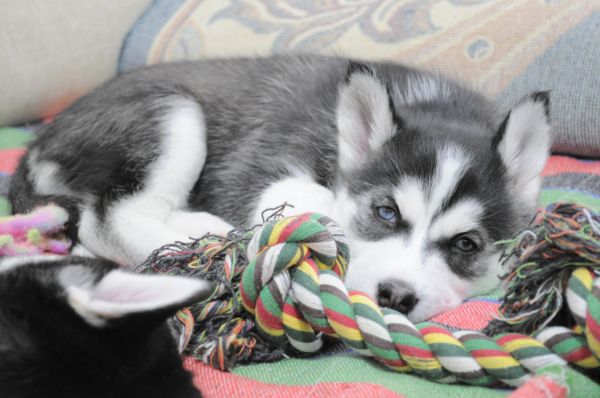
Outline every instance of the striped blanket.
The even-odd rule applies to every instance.
[[[432,396],[459,397],[498,397],[505,396],[534,398],[551,396],[556,397],[566,396],[567,390],[552,383],[548,384],[541,380],[527,384],[516,391],[459,385],[441,385],[408,374],[395,374],[367,359],[340,347],[335,347],[318,356],[302,359],[292,358],[273,363],[255,364],[239,366],[230,373],[221,373],[190,358],[185,359],[185,365],[193,372],[195,382],[202,388],[206,397],[230,397],[237,396],[266,398],[271,397],[327,397],[331,396],[352,398],[375,397],[428,397]],[[573,201],[600,212],[600,161],[583,160],[562,156],[552,156],[544,171],[544,188],[540,196],[540,206],[559,201]],[[482,329],[495,314],[499,305],[500,291],[488,295],[469,299],[456,309],[436,316],[431,320],[452,329]],[[6,197],[11,174],[14,170],[27,142],[34,136],[30,129],[2,128],[0,132],[0,217],[10,215],[10,206]],[[568,370],[565,376],[570,397],[600,397],[600,387],[588,378],[572,370]]]

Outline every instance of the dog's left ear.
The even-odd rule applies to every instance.
[[[549,113],[550,101],[548,92],[536,92],[526,97],[512,109],[503,122],[493,140],[493,148],[498,151],[507,170],[511,192],[517,198],[518,204],[527,213],[535,208],[541,182],[541,173],[548,159],[551,143]]]
[[[208,296],[211,290],[210,284],[204,280],[173,276],[136,274],[117,269],[110,271],[96,282],[97,277],[89,267],[74,265],[61,270],[58,280],[65,290],[67,301],[74,311],[88,323],[96,327],[103,327],[109,325],[122,325],[132,321],[140,322],[150,326],[159,324],[185,306],[195,303]]]
[[[388,88],[367,65],[355,62],[350,62],[345,81],[340,88],[336,112],[337,126],[339,134],[338,142],[340,166],[342,170],[351,170],[366,159],[370,153],[378,149],[387,140],[395,134],[401,123],[395,112],[392,100]]]

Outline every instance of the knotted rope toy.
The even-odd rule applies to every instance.
[[[56,205],[50,204],[36,209],[30,213],[4,217],[0,217],[0,256],[27,255],[46,253],[63,254],[67,254],[70,247],[70,243],[61,234],[68,219],[68,214],[66,210]]]
[[[566,360],[586,369],[600,369],[599,357],[600,351],[600,277],[600,215],[582,207],[566,203],[551,204],[546,210],[537,213],[530,227],[517,235],[515,239],[507,241],[503,257],[504,265],[509,271],[503,277],[505,294],[498,319],[490,322],[484,330],[488,335],[496,334],[509,330],[527,334],[532,334]],[[574,327],[556,326],[546,327],[552,322],[557,324],[557,320]]]
[[[217,283],[212,297],[179,316],[189,333],[191,320],[195,321],[195,330],[186,351],[217,368],[228,369],[237,362],[278,359],[291,349],[306,353],[316,352],[322,347],[324,335],[336,338],[359,353],[373,357],[386,366],[399,372],[412,372],[431,380],[444,383],[457,382],[483,386],[499,385],[519,386],[537,372],[571,362],[586,368],[598,368],[600,354],[600,279],[593,271],[598,269],[598,259],[586,260],[581,259],[560,268],[573,270],[574,266],[583,266],[572,273],[567,295],[578,294],[577,307],[569,308],[584,322],[579,331],[563,327],[557,335],[552,327],[540,330],[532,337],[519,333],[503,333],[490,337],[478,331],[450,331],[437,324],[425,322],[414,325],[402,314],[386,308],[381,309],[366,295],[360,292],[348,292],[342,280],[349,260],[348,245],[339,227],[329,218],[316,214],[303,215],[268,222],[255,231],[236,231],[225,239],[211,236],[185,244],[172,245],[157,250],[140,269],[146,272],[161,272],[202,276]],[[572,214],[578,223],[567,223],[592,239],[598,240],[596,216],[581,218],[582,211]],[[517,247],[534,251],[527,243],[518,237],[513,243]],[[535,242],[569,235],[560,232],[558,237],[554,235],[537,235]],[[556,207],[551,210],[566,218],[563,212],[577,207]],[[538,245],[559,258],[557,248]],[[548,265],[540,262],[535,266],[541,268]],[[511,259],[517,252],[506,256]]]

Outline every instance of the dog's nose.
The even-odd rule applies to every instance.
[[[378,304],[382,307],[387,307],[398,311],[406,315],[411,312],[419,301],[415,294],[414,290],[405,282],[398,280],[389,280],[378,284]]]

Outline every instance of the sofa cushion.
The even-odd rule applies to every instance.
[[[600,102],[600,45],[600,2],[593,0],[568,1],[538,0],[461,0],[344,2],[340,1],[312,2],[291,0],[235,1],[211,0],[156,0],[134,26],[125,44],[120,61],[120,71],[127,71],[142,65],[186,59],[240,56],[258,56],[287,52],[314,52],[363,58],[392,60],[440,71],[498,98],[507,107],[533,90],[551,90],[556,152],[588,156],[600,156],[600,122],[596,108]]]

